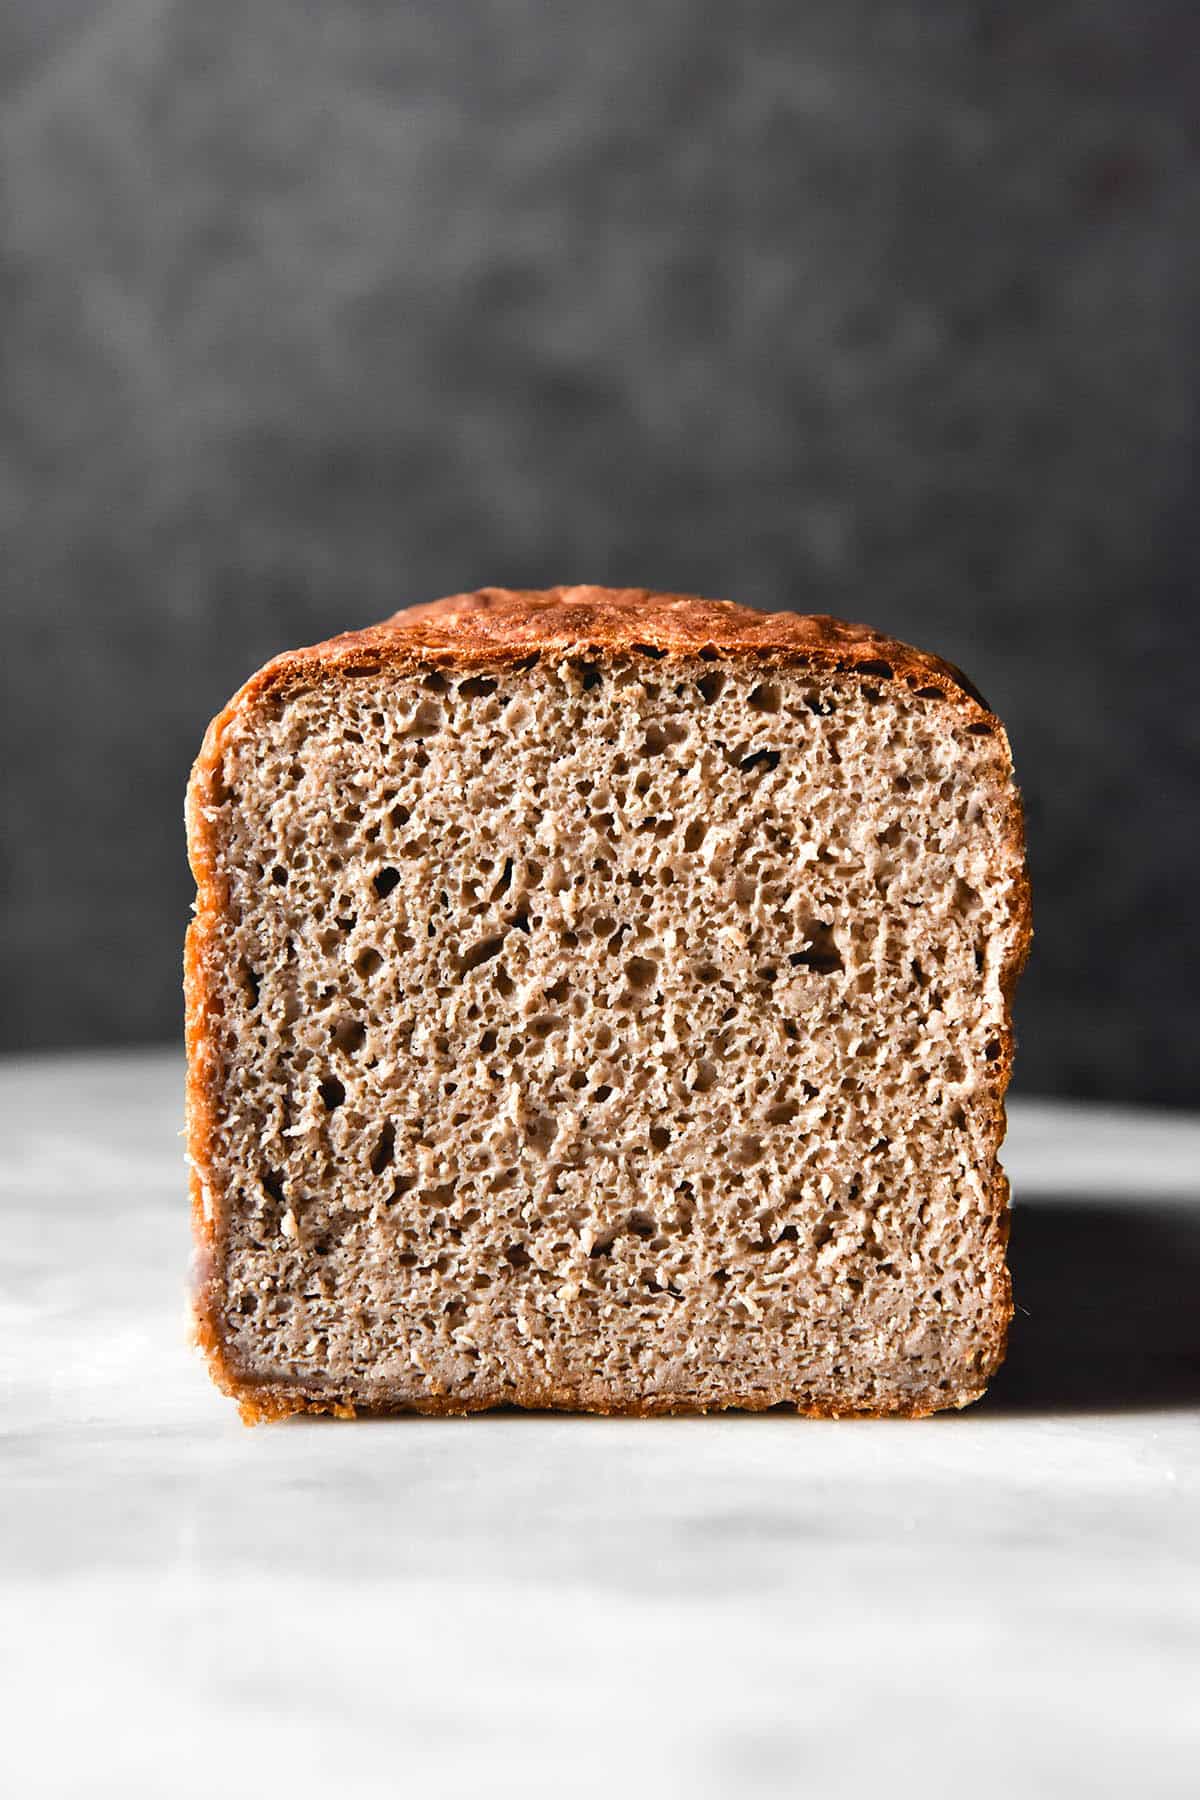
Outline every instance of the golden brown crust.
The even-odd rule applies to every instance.
[[[236,1400],[247,1424],[307,1411],[353,1418],[358,1408],[288,1387],[248,1385],[229,1364],[219,1327],[221,1297],[217,1233],[221,1197],[214,1190],[211,1153],[219,1080],[219,1003],[208,956],[225,901],[211,837],[210,815],[220,800],[222,743],[230,723],[270,693],[308,682],[421,664],[461,667],[515,663],[538,653],[746,660],[864,676],[932,692],[963,710],[973,727],[994,733],[1012,769],[1004,728],[969,679],[951,663],[870,629],[822,615],[762,613],[728,602],[643,590],[586,586],[524,591],[490,588],[408,608],[380,624],[276,657],[251,677],[209,726],[189,784],[187,807],[188,849],[198,894],[185,948],[188,1152],[196,1268],[194,1300],[195,1336],[217,1385]],[[926,1416],[940,1406],[964,1406],[979,1397],[1004,1355],[1012,1305],[1005,1253],[1008,1229],[1008,1182],[997,1165],[993,1179],[998,1297],[992,1320],[990,1356],[970,1388],[938,1400],[859,1414],[819,1405],[795,1405],[792,1410],[809,1417]],[[1011,1000],[1033,936],[1027,878],[1014,891],[1015,949],[1002,974],[1007,1020],[992,1075],[992,1155],[998,1150],[1005,1131],[1004,1099],[1013,1059]],[[549,1410],[581,1411],[579,1395],[538,1388],[469,1402],[449,1396],[411,1406],[370,1409],[456,1416],[502,1404]],[[631,1417],[706,1410],[664,1397],[613,1407],[589,1401],[587,1411]],[[1024,869],[1024,826],[1019,794],[1013,785],[1008,845]],[[744,1410],[764,1410],[772,1401],[730,1402]]]
[[[267,690],[318,675],[363,673],[389,664],[444,663],[458,666],[512,662],[541,651],[610,654],[639,653],[799,664],[836,672],[855,671],[931,686],[950,699],[960,699],[991,719],[985,700],[964,673],[948,662],[871,629],[827,616],[759,612],[733,603],[639,589],[561,588],[538,591],[486,589],[407,608],[379,624],[276,657],[249,680],[214,723],[219,729],[231,714]]]

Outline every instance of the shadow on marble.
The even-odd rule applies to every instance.
[[[1200,1209],[1136,1199],[1103,1201],[1063,1199],[1015,1209],[1010,1250],[1016,1308],[1006,1361],[976,1411],[1020,1413],[1091,1412],[1188,1408],[1200,1403]]]

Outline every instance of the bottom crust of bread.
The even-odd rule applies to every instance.
[[[260,1384],[243,1380],[231,1367],[209,1316],[199,1298],[194,1308],[194,1342],[205,1355],[213,1384],[236,1402],[243,1425],[252,1426],[304,1415],[350,1420],[358,1418],[465,1417],[496,1411],[549,1412],[611,1418],[700,1417],[723,1412],[781,1412],[808,1419],[922,1419],[942,1411],[962,1410],[980,1400],[1006,1355],[1008,1329],[1013,1313],[1009,1287],[993,1322],[995,1335],[971,1373],[970,1381],[951,1391],[940,1387],[920,1396],[896,1394],[867,1407],[843,1404],[829,1398],[816,1399],[800,1394],[737,1395],[701,1402],[674,1395],[587,1397],[567,1389],[519,1385],[502,1393],[362,1400],[316,1393],[300,1385]]]

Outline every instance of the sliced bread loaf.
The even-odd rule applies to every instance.
[[[460,596],[272,662],[251,680],[210,727],[188,791],[189,842],[198,895],[187,947],[190,1154],[199,1267],[195,1310],[214,1376],[253,1419],[304,1409],[466,1411],[505,1403],[627,1413],[788,1404],[813,1414],[921,1413],[977,1398],[1001,1357],[1010,1313],[1006,1185],[997,1161],[1012,1051],[1009,1001],[1030,937],[1021,814],[1002,725],[951,666],[855,625],[645,592],[579,589]]]

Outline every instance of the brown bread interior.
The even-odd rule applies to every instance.
[[[208,1123],[199,1188],[208,1248],[200,1318],[221,1378],[263,1413],[299,1406],[470,1409],[508,1402],[627,1411],[792,1404],[820,1412],[922,1412],[976,1398],[1001,1356],[1009,1313],[1006,1188],[996,1161],[1010,1053],[1006,1000],[1022,932],[1020,828],[1006,742],[987,714],[896,678],[631,651],[304,673],[267,688],[228,720],[201,805],[210,875],[222,901],[202,924]]]

